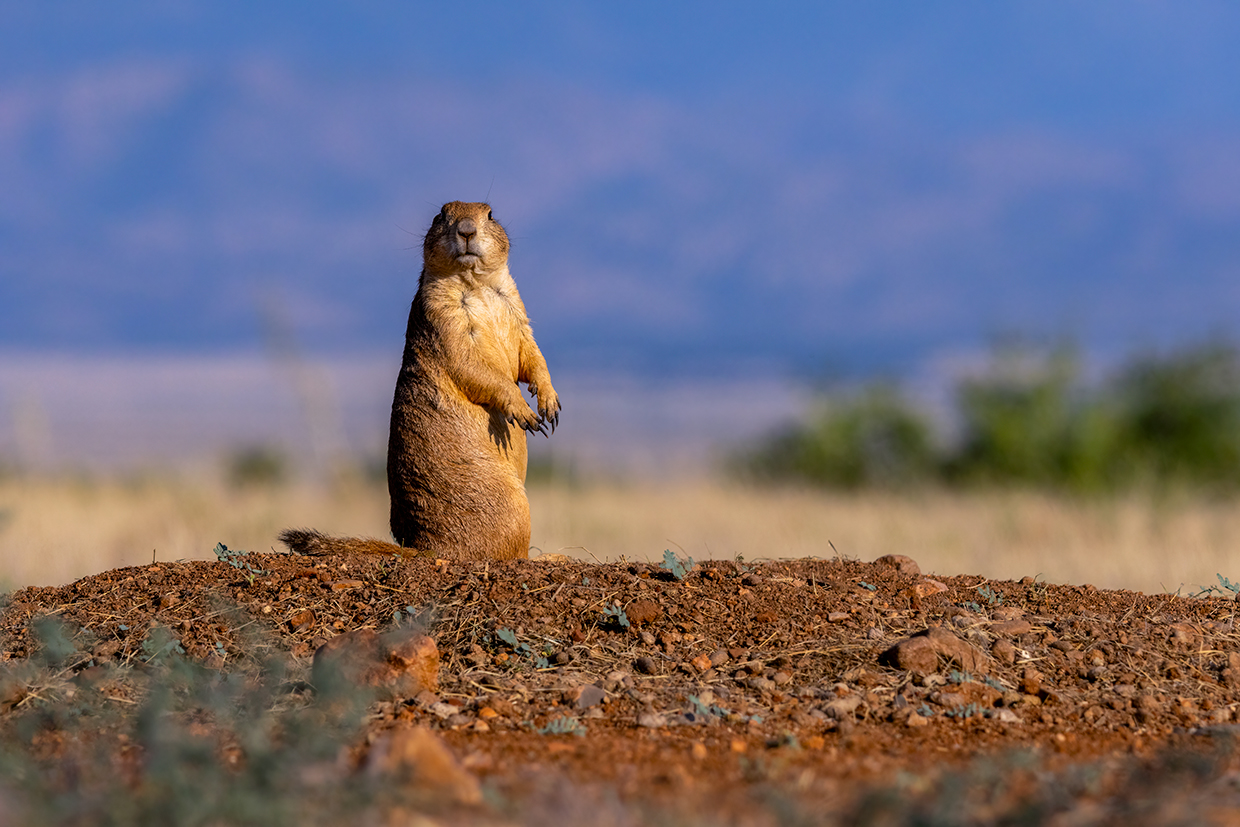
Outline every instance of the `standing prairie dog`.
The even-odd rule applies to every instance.
[[[531,518],[524,485],[527,465],[526,431],[552,432],[558,422],[560,404],[507,263],[510,240],[486,203],[451,202],[442,207],[423,240],[424,265],[408,319],[403,359],[393,401],[387,461],[391,531],[399,546],[374,539],[335,538],[307,530],[286,530],[279,538],[295,552],[314,554],[341,552],[422,554],[459,559],[507,559],[528,557]],[[518,384],[525,383],[537,400],[537,413],[529,407]]]

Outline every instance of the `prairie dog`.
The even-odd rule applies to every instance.
[[[548,434],[556,428],[561,407],[544,358],[535,341],[526,311],[508,268],[509,239],[487,203],[452,202],[444,205],[423,239],[423,269],[409,315],[402,362],[393,400],[387,462],[391,531],[399,546],[373,539],[334,538],[306,530],[286,530],[280,537],[293,551],[304,553],[348,552],[422,554],[459,559],[504,559],[528,557],[530,534],[529,508],[524,486],[527,466],[526,430]],[[525,383],[537,401],[537,412],[528,405],[518,385]]]

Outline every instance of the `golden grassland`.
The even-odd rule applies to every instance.
[[[1012,579],[1028,575],[1059,583],[1091,583],[1100,587],[1190,593],[1218,583],[1217,574],[1240,581],[1240,501],[1184,494],[1155,496],[1134,494],[1086,500],[1033,492],[977,492],[845,493],[751,487],[707,478],[666,483],[640,482],[549,483],[530,485],[534,552],[559,552],[588,559],[660,559],[665,548],[698,560],[714,558],[848,557],[869,560],[890,552],[910,555],[928,572]],[[385,488],[356,480],[328,485],[297,484],[233,487],[208,475],[154,476],[124,480],[13,478],[0,481],[0,583],[5,588],[63,583],[111,568],[160,560],[211,559],[216,542],[247,550],[279,548],[274,537],[284,527],[307,526],[338,534],[387,536],[387,498]]]

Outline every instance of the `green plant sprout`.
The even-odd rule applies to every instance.
[[[630,621],[623,607],[619,606],[608,606],[603,609],[603,616],[605,621],[610,619],[615,620],[618,625],[623,628],[630,628]]]
[[[537,733],[543,735],[572,735],[580,737],[585,737],[587,733],[587,728],[578,718],[569,716],[561,716],[550,721],[542,727],[536,729]]]
[[[683,560],[669,550],[664,551],[663,561],[660,567],[670,572],[675,579],[679,581],[683,581],[695,564],[692,557],[686,557]]]
[[[265,571],[252,565],[249,561],[244,559],[249,553],[248,551],[230,549],[220,541],[213,550],[218,560],[228,563],[232,567],[242,570],[246,573],[248,583],[252,585],[256,576],[264,574]]]

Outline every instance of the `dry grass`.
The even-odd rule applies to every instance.
[[[590,559],[660,559],[666,547],[697,558],[830,557],[838,553],[866,560],[888,553],[912,555],[927,572],[976,574],[1003,579],[1040,574],[1045,580],[1156,592],[1216,584],[1216,573],[1240,580],[1240,511],[1234,501],[1182,496],[1157,499],[1136,495],[1088,501],[1024,492],[848,494],[756,489],[704,480],[666,484],[607,484],[534,486],[530,492],[535,547]],[[242,549],[269,549],[278,531],[289,526],[312,526],[332,533],[386,536],[387,501],[384,489],[357,482],[334,486],[295,485],[240,489],[197,477],[128,481],[8,480],[0,483],[0,581],[8,586],[63,583],[93,572],[160,559],[207,559],[217,541]]]

